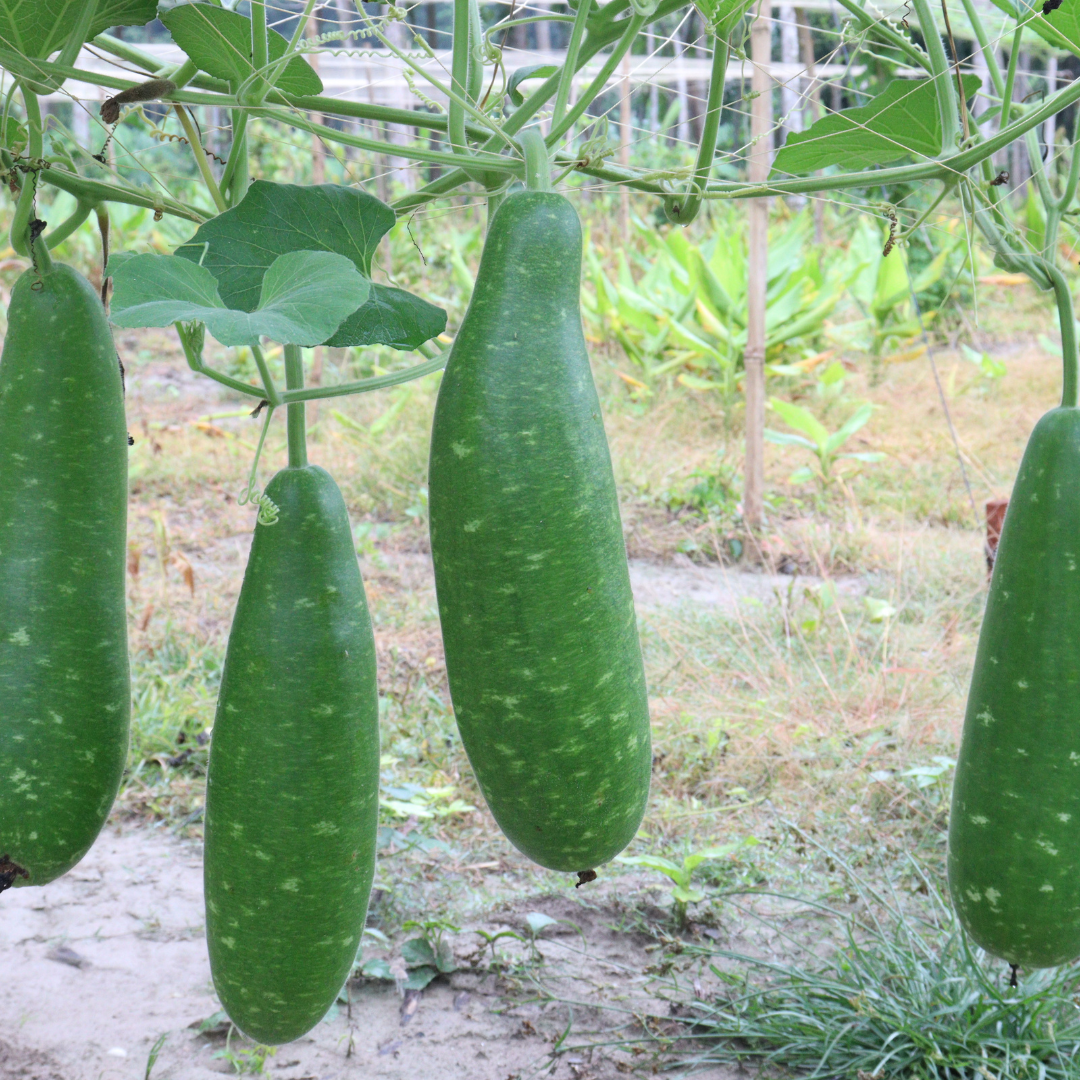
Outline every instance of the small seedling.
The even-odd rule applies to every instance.
[[[659,855],[619,856],[616,860],[627,865],[635,865],[655,870],[665,875],[672,883],[673,914],[679,929],[685,929],[689,905],[698,903],[705,899],[706,893],[692,885],[693,873],[702,863],[726,858],[745,847],[754,846],[759,842],[754,838],[749,838],[686,855],[680,864]]]

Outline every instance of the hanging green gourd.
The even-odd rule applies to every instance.
[[[949,836],[949,881],[954,904],[965,928],[983,949],[1020,967],[1059,966],[1080,956],[1080,544],[1080,411],[1077,407],[1077,358],[1071,296],[1059,272],[1052,270],[1060,311],[1064,362],[1062,405],[1043,416],[1031,434],[1009,503],[997,553],[972,678],[953,794]]]
[[[651,757],[647,694],[615,485],[600,407],[585,346],[579,307],[582,238],[577,214],[569,201],[548,188],[546,147],[537,132],[522,136],[529,168],[529,190],[507,195],[492,219],[470,304],[451,351],[439,393],[432,434],[429,483],[431,544],[450,689],[459,729],[484,796],[503,832],[527,856],[551,870],[586,871],[614,857],[636,834],[648,797]]]
[[[127,752],[130,699],[125,586],[128,441],[119,362],[102,302],[89,282],[69,266],[51,263],[44,238],[33,241],[34,267],[24,272],[13,288],[0,367],[0,887],[45,884],[72,868],[90,848],[108,815],[120,781]]]

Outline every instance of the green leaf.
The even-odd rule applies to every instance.
[[[813,441],[815,449],[823,448],[829,438],[829,431],[806,408],[774,398],[769,400],[772,408],[788,426],[803,434]]]
[[[44,58],[62,48],[85,0],[0,0],[0,54],[6,56],[9,52],[27,57]],[[89,27],[88,40],[114,26],[141,26],[153,20],[157,13],[157,0],[99,0],[97,9]],[[33,67],[22,66],[30,75],[35,74]]]
[[[161,20],[169,30],[176,44],[209,75],[227,80],[236,88],[255,73],[251,59],[251,25],[249,19],[231,11],[204,2],[180,5],[161,15]],[[317,73],[302,57],[296,56],[289,60],[276,82],[276,87],[284,93],[294,95],[316,95],[322,93],[323,85]],[[289,44],[282,35],[271,29],[268,33],[270,62],[278,60],[285,54]]]
[[[541,912],[530,912],[525,915],[525,920],[531,934],[534,938],[548,926],[554,925],[559,921]]]
[[[926,158],[937,157],[941,148],[941,128],[934,84],[929,80],[893,79],[884,91],[864,106],[844,110],[824,116],[803,132],[792,132],[776,155],[770,177],[801,174],[835,165],[851,169],[890,164],[910,154]],[[981,85],[979,76],[964,76],[965,95],[970,102]]]
[[[507,92],[515,106],[521,106],[524,102],[524,97],[518,89],[521,82],[533,78],[548,78],[559,70],[555,65],[532,65],[516,69],[510,78],[507,87]]]
[[[741,841],[724,845],[718,848],[704,850],[687,856],[684,860],[684,868],[690,872],[703,862],[726,858],[743,846]]]
[[[991,0],[995,5],[1016,21],[1022,21],[1046,41],[1057,47],[1067,49],[1080,57],[1080,14],[1074,0],[1070,0],[1046,16],[1042,14],[1043,0],[1033,3],[1024,2],[1014,3],[1010,0]]]
[[[447,320],[446,311],[407,291],[390,286],[373,283],[368,301],[345,320],[326,344],[333,347],[356,345],[385,345],[398,350],[410,351],[444,331]]]
[[[454,960],[453,950],[449,941],[444,938],[439,941],[436,951],[436,966],[439,972],[443,974],[451,974],[459,969]]]
[[[764,436],[765,440],[778,445],[793,445],[808,449],[816,453],[819,448],[815,443],[801,436],[789,433],[779,432],[772,429],[764,429]]]
[[[397,219],[390,207],[365,192],[337,185],[300,186],[256,180],[240,203],[203,225],[175,254],[204,264],[218,280],[221,295],[228,306],[250,311],[257,302],[263,273],[276,256],[292,250],[324,250],[350,258],[361,273],[370,278],[372,259],[382,238]],[[374,285],[365,304],[344,320],[325,344],[337,347],[381,344],[408,351],[444,331],[447,313],[408,292],[388,286]]]
[[[363,977],[371,979],[392,980],[394,977],[387,960],[381,959],[372,959],[364,962],[360,969],[360,973]]]
[[[868,404],[862,406],[834,433],[828,437],[824,447],[826,454],[832,454],[849,438],[869,421],[873,413],[873,406]]]
[[[142,254],[109,265],[114,291],[110,318],[118,327],[167,326],[174,322],[201,322],[223,345],[254,345],[262,335],[282,343],[312,345],[322,342],[368,293],[369,284],[346,257],[327,252],[298,251],[279,256],[265,272],[258,308],[250,313],[225,307],[214,278],[206,268],[176,256]]]
[[[683,904],[696,903],[702,901],[705,897],[705,893],[701,890],[681,885],[676,885],[672,890],[672,896],[676,902]]]
[[[897,611],[893,605],[885,600],[867,596],[863,598],[864,607],[872,623],[880,623],[896,615]]]
[[[428,986],[439,974],[436,968],[427,966],[415,968],[409,971],[408,976],[404,984],[404,989],[415,990],[422,990]]]
[[[684,872],[682,868],[670,860],[660,856],[648,855],[641,856],[618,856],[616,861],[624,864],[640,866],[658,871],[664,874],[674,881],[678,881],[682,879]]]
[[[423,937],[417,937],[404,942],[401,947],[401,954],[407,966],[411,967],[427,965],[433,967],[437,964],[435,953],[429,941]]]

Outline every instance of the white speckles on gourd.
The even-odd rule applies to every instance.
[[[281,890],[289,892],[299,892],[300,883],[298,878],[288,878],[279,883],[279,887]]]
[[[30,638],[26,628],[22,627],[10,634],[8,638],[9,643],[18,646],[25,647],[30,645]]]
[[[477,519],[469,522],[466,522],[463,527],[466,533],[474,533],[478,531],[482,524],[481,520]]]
[[[1029,688],[1029,684],[1027,679],[1019,679],[1016,683],[1017,688],[1021,690],[1025,690]]]
[[[1039,892],[1050,893],[1054,892],[1054,886],[1048,883],[1045,883],[1040,887]]]
[[[989,824],[989,818],[980,814],[969,815],[969,820],[974,824],[978,826],[984,826]]]
[[[1059,851],[1050,841],[1043,839],[1037,839],[1035,842],[1037,846],[1044,850],[1045,852],[1051,856],[1059,856]]]
[[[1065,812],[1061,812],[1056,815],[1057,819],[1063,823],[1066,823],[1071,820],[1071,814]]]

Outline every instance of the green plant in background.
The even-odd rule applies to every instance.
[[[447,935],[459,933],[461,928],[442,920],[430,920],[418,921],[410,920],[403,923],[403,931],[421,931],[418,935],[407,940],[401,945],[401,954],[408,972],[405,989],[422,990],[433,980],[441,974],[448,975],[457,970],[452,947]]]
[[[839,429],[832,433],[808,410],[802,406],[772,398],[769,405],[787,424],[801,434],[789,433],[766,429],[764,438],[776,444],[797,446],[810,451],[816,458],[816,469],[804,467],[791,474],[792,483],[802,483],[816,478],[826,488],[835,478],[834,466],[838,460],[853,460],[870,463],[882,460],[885,455],[879,452],[841,452],[843,445],[870,420],[874,408],[868,404],[859,407]]]
[[[1076,1056],[1080,1051],[1080,1012],[1076,1004],[1080,973],[1074,966],[1032,971],[1010,988],[1008,965],[991,959],[970,944],[951,909],[919,867],[912,863],[916,888],[930,897],[930,907],[910,914],[898,883],[876,891],[832,853],[845,869],[849,889],[857,896],[856,912],[846,914],[805,898],[801,904],[826,916],[843,937],[833,956],[822,959],[820,933],[807,945],[783,934],[784,948],[800,958],[795,962],[776,962],[728,950],[700,950],[716,958],[710,969],[725,988],[714,998],[694,1002],[694,1035],[706,1048],[678,1057],[681,1066],[733,1065],[822,1077],[875,1077],[881,1080],[955,1080],[994,1077],[1011,1080],[1075,1080]]]
[[[925,267],[911,278],[906,253],[902,243],[892,247],[889,255],[884,254],[890,235],[888,227],[883,232],[866,217],[860,219],[852,237],[848,255],[857,268],[852,275],[850,293],[865,315],[864,321],[847,324],[833,335],[870,353],[874,378],[880,378],[882,361],[891,350],[907,348],[930,326],[935,313],[933,309],[925,311],[920,323],[911,298],[934,289],[946,275],[954,278],[961,270],[966,254],[964,236],[957,223],[946,226],[941,248]]]
[[[692,244],[681,230],[658,231],[639,220],[634,223],[637,246],[617,253],[618,272],[613,280],[603,268],[602,253],[592,243],[587,247],[583,310],[588,324],[602,335],[615,337],[648,387],[667,374],[691,390],[718,390],[726,403],[736,397],[746,341],[746,254],[741,216],[729,208],[713,210],[714,229],[711,238],[700,246]],[[845,254],[811,243],[812,218],[805,212],[770,238],[766,328],[767,356],[774,361],[798,342],[812,348],[820,339],[826,320],[846,291],[851,275]]]
[[[968,361],[976,367],[981,378],[993,386],[999,384],[1008,371],[1004,362],[983,351],[976,350],[963,343],[960,347],[961,355]]]
[[[706,898],[706,892],[694,886],[692,880],[694,873],[703,863],[728,858],[737,852],[757,844],[756,838],[748,837],[741,840],[688,854],[679,862],[658,855],[620,856],[615,860],[626,865],[639,866],[659,872],[668,878],[672,885],[671,894],[674,920],[679,929],[687,927],[689,905],[699,903]]]

